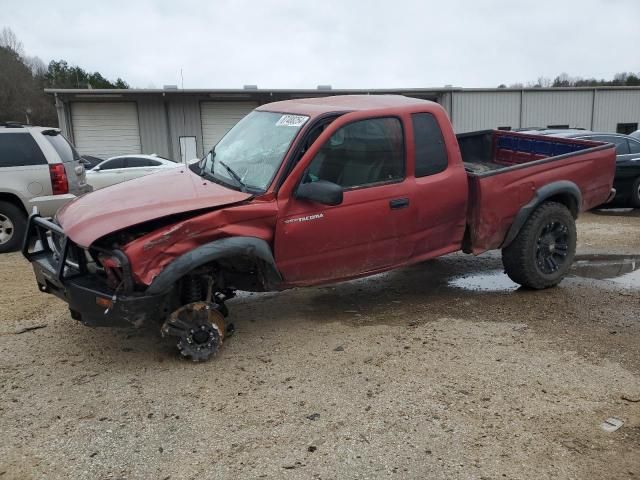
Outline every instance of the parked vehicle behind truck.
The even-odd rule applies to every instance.
[[[399,96],[343,96],[278,102],[259,107],[241,121],[197,164],[169,170],[95,192],[66,206],[54,219],[31,216],[23,253],[32,262],[39,288],[66,301],[74,318],[88,325],[140,325],[151,322],[160,326],[163,335],[176,337],[182,355],[202,361],[219,350],[227,330],[225,301],[237,290],[268,291],[334,282],[377,273],[461,250],[475,254],[501,248],[507,275],[525,287],[540,289],[557,285],[567,273],[575,254],[576,238],[575,218],[583,211],[611,198],[616,153],[612,144],[489,130],[456,137],[444,110],[436,103]]]
[[[25,232],[28,215],[33,207],[37,207],[43,216],[53,216],[62,205],[91,190],[90,186],[86,184],[85,171],[78,153],[57,128],[39,127],[29,126],[16,123],[0,123],[0,254],[20,249]]]
[[[541,129],[534,134],[541,135],[548,135],[569,138],[591,140],[610,143],[614,144],[616,149],[616,169],[614,177],[614,187],[616,191],[616,196],[607,206],[614,207],[625,207],[640,208],[640,139],[628,135],[613,133],[602,133],[583,130],[571,129],[565,131],[548,129]]]
[[[174,168],[180,165],[175,162],[161,157],[155,154],[149,155],[135,154],[112,157],[99,163],[87,172],[87,181],[95,190],[151,174],[167,168]]]

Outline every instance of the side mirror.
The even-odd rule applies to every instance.
[[[303,183],[299,185],[294,196],[299,199],[304,199],[326,205],[338,205],[342,203],[343,199],[343,190],[341,186],[331,182],[322,180],[318,180],[311,183]]]
[[[92,169],[92,170],[96,172],[99,172],[100,170],[100,166],[97,166]]]

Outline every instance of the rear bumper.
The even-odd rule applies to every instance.
[[[28,202],[29,204],[29,212],[33,211],[33,207],[37,207],[39,213],[44,217],[53,217],[61,207],[80,196],[93,191],[93,187],[88,184],[84,184],[78,187],[76,194],[70,193],[59,195],[50,195],[31,198]]]
[[[33,211],[33,207],[37,207],[38,212],[45,217],[53,217],[58,210],[60,208],[69,202],[77,198],[75,194],[70,194],[58,195],[54,195],[35,197],[29,200],[29,211]]]
[[[50,293],[68,303],[72,318],[90,326],[132,326],[139,327],[148,322],[161,322],[167,316],[168,294],[148,295],[136,292],[118,293],[108,287],[100,275],[90,272],[84,261],[78,262],[73,266],[68,263],[68,255],[73,248],[77,249],[76,258],[80,258],[80,252],[84,255],[84,250],[72,245],[64,236],[62,253],[54,252],[49,243],[47,234],[65,236],[60,227],[36,215],[32,215],[29,219],[23,250],[24,256],[31,262],[39,288],[43,292]]]

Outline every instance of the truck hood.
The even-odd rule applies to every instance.
[[[167,170],[105,188],[83,196],[69,203],[58,212],[57,220],[69,238],[78,245],[86,248],[103,236],[132,226],[171,215],[206,209],[212,209],[247,200],[252,194],[236,191],[206,180],[184,167]]]

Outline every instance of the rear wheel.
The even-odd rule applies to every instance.
[[[502,258],[506,273],[515,282],[526,287],[537,289],[549,288],[556,285],[565,277],[571,266],[575,255],[576,241],[576,229],[574,219],[567,207],[555,202],[545,202],[536,209],[528,219],[513,242],[502,250]]]
[[[640,208],[640,177],[638,177],[634,182],[632,187],[631,196],[631,205],[635,208]]]
[[[26,216],[22,210],[11,202],[0,201],[0,253],[4,253],[14,251],[20,248],[25,233],[26,225]]]

